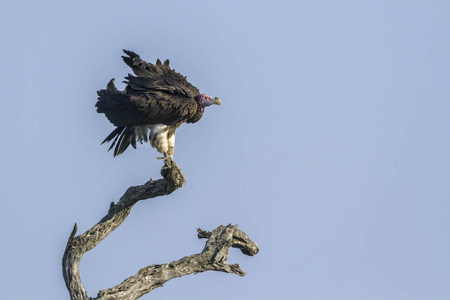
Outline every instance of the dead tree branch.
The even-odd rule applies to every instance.
[[[214,231],[209,232],[198,229],[198,238],[208,238],[205,247],[201,253],[185,257],[181,259],[167,264],[153,265],[143,268],[135,275],[128,278],[118,285],[114,287],[100,291],[96,298],[89,298],[80,278],[79,267],[82,255],[95,247],[124,221],[130,212],[133,205],[139,201],[169,194],[181,187],[185,182],[184,176],[179,168],[173,160],[167,158],[161,172],[163,179],[149,181],[143,185],[130,187],[120,199],[118,203],[112,203],[106,216],[90,229],[84,233],[76,236],[77,227],[76,223],[68,241],[62,262],[63,268],[63,277],[72,300],[85,300],[94,299],[98,300],[127,299],[136,299],[158,287],[162,286],[168,280],[190,274],[212,270],[233,273],[242,276],[246,275],[237,264],[231,265],[227,263],[229,247],[239,248],[246,255],[252,256],[258,253],[258,247],[256,243],[250,240],[246,234],[237,228],[237,225],[219,226]]]
[[[188,256],[176,261],[170,263],[158,265],[151,265],[140,270],[133,276],[129,277],[120,284],[112,288],[100,291],[97,296],[96,300],[125,299],[129,300],[136,299],[158,287],[160,287],[166,282],[171,279],[194,273],[198,273],[211,270],[237,274],[241,277],[245,275],[238,264],[229,265],[227,262],[229,247],[239,244],[243,253],[249,255],[254,255],[258,252],[258,248],[257,244],[253,242],[240,230],[235,226],[230,225],[226,226],[220,225],[210,234],[206,245],[201,253]],[[245,241],[240,238],[244,236],[246,237]],[[199,238],[204,237],[199,234]]]

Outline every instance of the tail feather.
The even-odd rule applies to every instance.
[[[129,127],[126,127],[124,131],[121,135],[116,146],[114,150],[114,156],[120,155],[121,154],[127,149],[131,142],[131,131]]]
[[[108,142],[112,142],[108,150],[109,151],[114,148],[114,156],[117,156],[123,153],[130,145],[136,149],[137,143],[138,140],[140,143],[148,141],[147,132],[147,128],[142,128],[142,126],[121,126],[116,128],[106,137],[102,143]]]
[[[123,127],[118,127],[109,134],[101,144],[104,144],[106,142],[110,142],[113,138],[114,140],[113,144],[115,142],[125,128],[125,126],[121,126]]]
[[[108,153],[113,147],[114,149],[114,156],[116,156],[124,152],[130,144],[131,140],[130,138],[131,136],[129,127],[125,126],[121,126],[114,129],[105,139],[101,144],[112,141],[112,143],[108,149]]]
[[[131,139],[130,139],[132,147],[135,149],[136,149],[136,131],[134,130],[130,130],[132,131],[131,134]]]

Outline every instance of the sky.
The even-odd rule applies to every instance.
[[[121,61],[122,49],[133,50],[146,60],[170,59],[172,66],[203,92],[222,98],[222,107],[209,107],[200,122],[178,128],[174,158],[187,178],[186,186],[170,195],[137,203],[124,223],[93,250],[85,254],[80,264],[81,278],[89,296],[95,297],[100,289],[112,287],[147,265],[170,262],[201,251],[205,241],[196,238],[196,229],[212,230],[222,224],[236,224],[260,246],[260,253],[250,258],[231,248],[229,263],[239,263],[247,276],[210,272],[174,279],[140,299],[287,299],[329,300],[341,299],[394,300],[450,299],[450,155],[450,55],[450,1],[347,1],[68,1],[15,1],[5,2],[0,13],[0,81],[2,93],[0,115],[0,195],[2,202],[0,265],[1,299],[68,299],[60,262],[74,222],[81,234],[105,216],[112,201],[117,202],[128,187],[161,177],[159,154],[146,143],[115,158],[101,142],[114,128],[104,116],[95,112],[96,92],[114,78],[119,89],[124,89],[123,78],[131,70]]]

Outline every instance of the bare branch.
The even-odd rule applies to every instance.
[[[232,244],[231,247],[241,249],[242,253],[249,256],[253,256],[257,254],[259,251],[258,245],[249,238],[244,232],[240,230],[236,230],[233,234]],[[197,229],[198,233],[198,238],[201,239],[203,238],[210,239],[211,235],[211,232],[205,231],[199,228]],[[237,224],[236,227],[237,229]]]
[[[160,173],[165,179],[153,180],[152,179],[143,185],[130,187],[120,199],[117,204],[111,203],[108,213],[100,222],[84,233],[75,237],[77,229],[76,223],[69,239],[63,257],[63,277],[72,299],[88,300],[88,296],[81,282],[79,270],[79,264],[84,253],[94,248],[115,229],[122,224],[130,212],[133,205],[139,201],[163,195],[168,195],[185,183],[184,175],[174,161],[170,159],[166,159],[165,164]]]
[[[236,274],[242,276],[246,275],[237,264],[231,265],[227,263],[229,247],[239,248],[244,254],[252,256],[258,253],[258,247],[256,243],[250,240],[247,235],[235,226],[230,225],[226,226],[221,225],[212,232],[204,231],[198,228],[198,237],[208,239],[202,253],[191,255],[170,263],[161,265],[152,265],[139,270],[137,274],[128,278],[120,284],[112,288],[100,291],[95,299],[101,300],[112,299],[136,299],[156,288],[161,286],[168,280],[190,274],[213,270]],[[112,203],[106,216],[90,229],[81,235],[76,236],[77,227],[76,223],[69,238],[63,258],[63,276],[72,300],[90,300],[81,281],[79,270],[79,264],[84,253],[94,248],[126,219],[132,208],[138,201],[169,194],[181,187],[185,182],[184,176],[179,168],[172,159],[166,159],[165,164],[161,171],[162,179],[149,181],[143,185],[130,187],[120,199],[118,203]]]
[[[240,268],[238,264],[231,265],[227,263],[228,253],[229,248],[234,245],[237,236],[246,235],[235,226],[230,225],[226,226],[220,225],[211,233],[205,247],[201,253],[185,257],[179,260],[170,263],[158,265],[151,265],[140,270],[133,276],[129,277],[120,284],[112,288],[100,291],[94,300],[124,299],[129,300],[136,299],[156,288],[163,286],[164,283],[171,279],[194,273],[198,273],[211,270],[237,274],[244,277],[245,273]],[[256,254],[258,252],[257,245],[247,237],[246,242],[240,242],[242,246],[252,249],[247,252]]]

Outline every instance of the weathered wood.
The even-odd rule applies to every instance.
[[[205,247],[201,253],[185,257],[179,260],[164,265],[152,265],[139,270],[137,274],[130,277],[117,286],[100,291],[96,298],[89,298],[81,281],[79,267],[82,255],[95,247],[114,230],[124,222],[134,204],[139,201],[169,194],[181,187],[186,181],[180,169],[172,159],[167,158],[161,172],[163,179],[149,181],[143,185],[130,187],[120,199],[118,203],[111,203],[108,213],[95,225],[83,234],[76,236],[77,226],[76,223],[67,243],[62,262],[63,268],[63,277],[72,300],[107,299],[136,299],[156,288],[161,286],[168,280],[185,275],[212,270],[233,273],[242,276],[246,275],[238,265],[228,265],[227,260],[229,247],[241,248],[242,253],[253,256],[259,252],[257,244],[250,240],[246,234],[237,228],[237,225],[219,226],[212,233],[198,229],[198,237],[208,239]]]
[[[157,265],[151,265],[141,269],[135,275],[128,278],[118,285],[114,287],[100,291],[94,300],[103,300],[122,299],[131,300],[136,299],[156,288],[163,286],[164,283],[171,279],[194,273],[198,273],[211,270],[237,274],[241,277],[245,275],[238,264],[231,265],[227,263],[228,251],[230,247],[238,243],[241,250],[245,248],[242,252],[248,255],[255,255],[258,251],[258,246],[248,238],[245,241],[240,238],[246,234],[239,230],[237,225],[230,225],[226,226],[220,225],[210,234],[205,247],[201,253],[193,255],[187,256],[181,259],[170,263]]]

